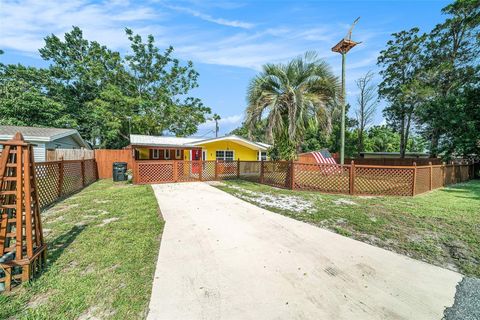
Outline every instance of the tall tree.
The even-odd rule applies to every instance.
[[[129,123],[133,132],[144,134],[162,134],[165,130],[178,135],[189,135],[195,133],[199,124],[205,121],[210,109],[204,106],[200,99],[189,95],[190,90],[198,86],[198,75],[191,62],[183,64],[173,56],[173,48],[169,47],[163,52],[155,46],[154,36],[149,35],[145,43],[141,36],[134,34],[132,30],[126,28],[126,35],[130,41],[132,53],[124,58],[117,52],[111,50],[97,42],[85,39],[80,28],[74,26],[71,32],[66,33],[63,40],[52,34],[45,38],[46,45],[40,50],[41,57],[50,62],[47,75],[52,80],[44,91],[49,98],[65,106],[65,112],[77,121],[77,127],[83,136],[93,143],[99,142],[99,146],[114,148],[123,147],[129,143]]]
[[[360,152],[364,151],[364,139],[365,129],[373,123],[374,117],[378,103],[376,91],[377,91],[376,86],[372,82],[374,74],[370,71],[362,77],[356,80],[356,85],[359,91],[359,93],[356,98],[357,108],[355,112],[357,122],[358,138],[357,150]]]
[[[439,145],[442,138],[450,128],[444,127],[446,123],[444,118],[450,116],[445,110],[445,106],[459,100],[455,97],[464,95],[465,88],[478,85],[480,46],[479,28],[480,24],[480,3],[476,1],[459,0],[442,9],[442,13],[447,16],[445,21],[439,24],[430,32],[426,46],[426,55],[423,62],[424,76],[423,84],[432,88],[430,99],[419,108],[418,115],[421,123],[421,129],[426,137],[430,140],[430,151],[432,156],[436,156],[443,148]]]
[[[0,124],[5,125],[32,126],[74,127],[76,124],[75,120],[67,113],[64,105],[48,97],[46,93],[47,87],[50,81],[47,71],[31,67],[26,67],[19,65],[6,65],[0,64]]]
[[[399,132],[400,136],[400,158],[404,157],[416,107],[423,102],[424,97],[422,85],[418,81],[422,59],[423,50],[423,46],[426,36],[420,35],[418,27],[392,34],[393,38],[387,42],[387,48],[381,51],[377,63],[381,68],[380,75],[384,78],[379,85],[379,96],[387,100],[389,104],[383,111],[389,125]]]
[[[275,153],[284,159],[293,159],[299,149],[307,128],[311,126],[320,126],[327,127],[331,123],[329,119],[329,108],[334,105],[338,91],[338,81],[325,62],[319,59],[317,54],[313,52],[307,52],[304,56],[298,57],[285,64],[268,64],[263,66],[263,71],[257,76],[251,80],[248,90],[247,97],[248,106],[246,112],[246,124],[252,129],[265,118],[267,123],[266,133],[268,141],[274,142],[274,146],[280,149]]]

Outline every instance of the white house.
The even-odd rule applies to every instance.
[[[64,149],[91,149],[90,145],[81,137],[77,130],[73,129],[48,128],[34,127],[10,126],[4,126],[0,125],[0,142],[12,139],[17,132],[21,133],[26,141],[33,144],[34,156],[35,162],[41,162],[46,161],[46,156],[47,150]],[[0,144],[0,150],[2,147]]]

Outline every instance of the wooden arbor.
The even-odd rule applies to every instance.
[[[0,156],[0,290],[10,291],[12,286],[21,282],[29,281],[33,276],[46,262],[46,246],[43,237],[35,172],[32,145],[25,142],[21,133],[17,133],[12,140],[3,143],[3,150]]]

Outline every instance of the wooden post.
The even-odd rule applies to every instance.
[[[442,162],[442,186],[445,186],[446,185],[445,181],[446,177],[446,162]]]
[[[198,162],[199,170],[199,180],[202,181],[203,175],[203,160],[199,160]]]
[[[355,191],[354,189],[355,177],[355,167],[353,159],[351,162],[349,173],[349,194],[353,195]]]
[[[416,188],[416,179],[417,171],[416,162],[413,162],[413,167],[414,165],[413,171],[413,175],[412,192],[412,196],[415,196]]]
[[[433,178],[432,174],[433,174],[432,162],[429,162],[430,179],[429,189],[431,192],[433,185]]]
[[[58,162],[59,171],[58,190],[58,197],[60,198],[62,196],[63,190],[64,170],[64,166],[63,157],[60,157],[59,164]]]
[[[295,189],[295,164],[294,160],[291,160],[290,163],[290,182],[289,180],[290,185],[290,189],[293,190]]]
[[[173,174],[173,181],[176,182],[178,181],[178,161],[175,161],[174,159],[173,164],[173,168],[172,166]]]
[[[237,179],[240,179],[240,158],[238,158],[237,163]]]
[[[218,180],[218,160],[215,160],[214,165],[215,165],[214,170],[214,179],[217,180]]]
[[[86,184],[85,179],[86,181],[85,176],[85,162],[84,157],[81,157],[81,172],[82,182],[82,186],[85,187],[85,182]]]
[[[262,183],[263,185],[264,181],[264,161],[262,158],[261,162],[260,171],[260,183]]]
[[[6,292],[10,292],[11,290],[12,273],[12,268],[10,267],[6,267],[4,268],[5,276],[5,290]]]
[[[16,246],[16,255],[14,259],[21,260],[23,255],[23,247],[22,249],[23,241],[23,209],[22,192],[24,179],[22,174],[23,148],[22,146],[17,146],[15,157],[16,155],[16,166],[16,210],[15,214],[16,218],[16,236],[15,240]]]

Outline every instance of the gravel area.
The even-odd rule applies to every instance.
[[[444,313],[444,320],[480,320],[480,279],[476,278],[471,278],[465,277],[457,286],[454,303],[452,307],[446,309]]]

